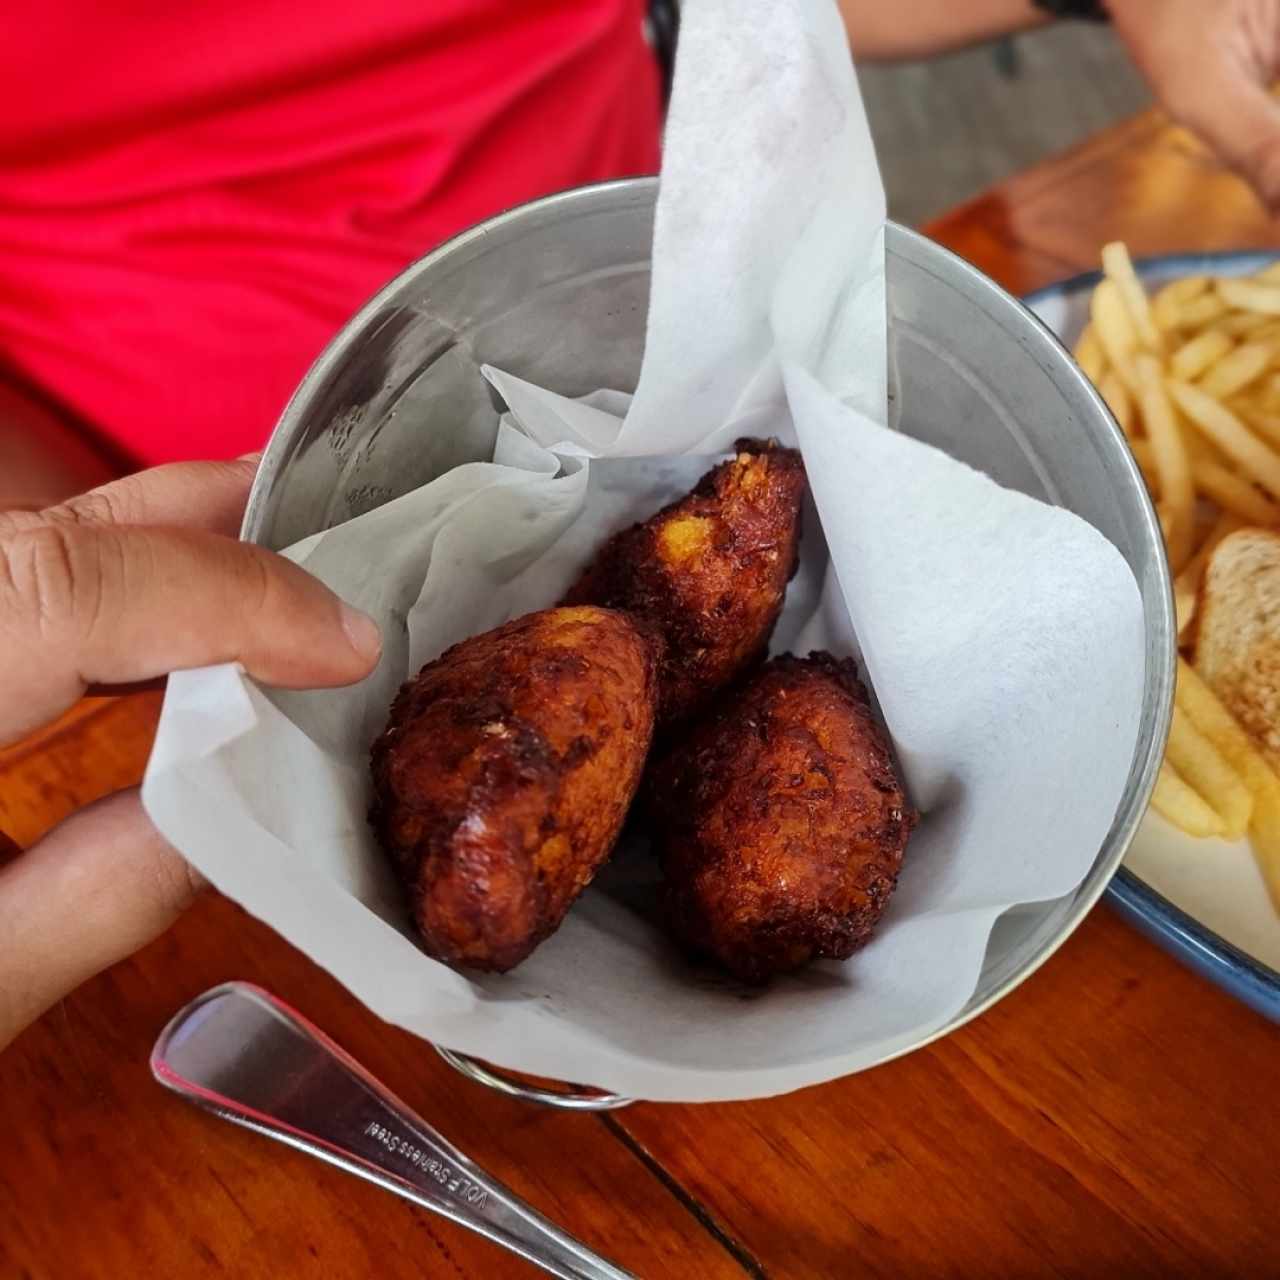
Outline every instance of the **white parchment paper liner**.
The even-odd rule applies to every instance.
[[[855,1071],[918,1042],[953,1018],[973,992],[993,920],[1010,905],[1062,897],[1084,877],[1112,823],[1135,745],[1143,681],[1142,611],[1136,582],[1117,550],[1078,517],[1030,499],[885,426],[884,196],[842,29],[832,0],[694,0],[686,5],[656,221],[651,302],[643,368],[634,400],[608,391],[574,402],[497,370],[485,370],[510,407],[493,460],[459,467],[424,488],[292,548],[288,554],[381,622],[387,647],[377,673],[354,690],[268,695],[231,666],[174,675],[143,791],[159,829],[219,887],[330,971],[380,1016],[448,1046],[512,1068],[655,1099],[712,1100],[772,1094]],[[653,922],[655,871],[640,842],[629,839],[553,937],[511,975],[463,977],[423,955],[408,932],[402,899],[367,830],[367,750],[399,682],[453,641],[554,601],[603,537],[681,493],[741,434],[775,434],[802,448],[812,491],[802,572],[792,586],[774,647],[860,652],[924,820],[911,843],[901,884],[875,940],[848,963],[823,963],[749,997],[725,980],[689,967]]]

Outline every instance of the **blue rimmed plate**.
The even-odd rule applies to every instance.
[[[1180,959],[1269,1018],[1280,1022],[1280,925],[1247,843],[1191,839],[1153,813],[1149,813],[1108,891],[1110,901],[1135,924]],[[1150,288],[1175,278],[1195,274],[1244,275],[1256,272],[1279,258],[1276,253],[1244,252],[1175,255],[1136,261],[1137,272]],[[1029,295],[1023,301],[1069,345],[1074,343],[1087,320],[1089,295],[1101,276],[1096,272],[1082,274]]]

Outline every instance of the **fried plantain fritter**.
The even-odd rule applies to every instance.
[[[667,641],[660,671],[659,726],[668,726],[696,712],[719,690],[765,654],[768,641],[782,607],[786,584],[797,566],[800,506],[806,484],[800,454],[759,441],[739,441],[737,457],[710,470],[689,495],[611,538],[565,597],[564,604],[594,604],[626,610],[652,623]]]
[[[816,957],[845,958],[868,940],[896,884],[905,845],[916,820],[898,779],[886,734],[874,718],[854,664],[817,652],[804,660],[788,654],[769,662],[738,688],[727,691],[686,739],[651,768],[645,794],[664,873],[664,903],[673,932],[694,950],[712,956],[737,977],[753,983],[802,966]]]
[[[454,646],[403,685],[392,706],[388,726],[372,747],[374,798],[369,819],[408,891],[414,920],[430,952],[451,965],[504,972],[521,961],[554,930],[612,849],[643,770],[656,711],[658,642],[626,615],[593,606],[535,612]]]

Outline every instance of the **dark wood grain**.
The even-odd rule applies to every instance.
[[[1257,1275],[1274,1273],[1277,1255],[1270,1214],[1280,1113],[1269,1101],[1280,1084],[1280,1036],[1272,1026],[1176,965],[1105,910],[1099,910],[1036,977],[971,1026],[913,1056],[847,1079],[777,1099],[699,1108],[639,1108],[619,1114],[619,1123],[734,1229],[769,1274],[802,1276],[1003,1275],[1108,1276]]]
[[[154,736],[162,699],[161,694],[149,693],[130,698],[86,698],[53,723],[19,743],[0,749],[0,829],[19,845],[25,848],[77,808],[138,782]]]
[[[270,986],[325,1028],[468,1152],[576,1234],[646,1277],[1247,1275],[1280,1273],[1271,1227],[1280,1135],[1280,1047],[1277,1030],[1173,962],[1101,908],[1041,971],[985,1017],[939,1044],[871,1072],[779,1099],[720,1106],[638,1106],[606,1119],[541,1112],[494,1096],[452,1074],[421,1041],[379,1022],[317,968],[232,904],[210,895],[161,941],[74,993],[0,1057],[0,1274],[49,1278],[141,1275],[513,1277],[533,1272],[482,1241],[327,1168],[193,1111],[152,1084],[144,1062],[155,1033],[179,1004],[215,982],[241,976]],[[1140,253],[1280,243],[1280,237],[1241,185],[1157,116],[1143,116],[983,196],[927,229],[1017,292],[1094,265],[1101,243],[1122,236]],[[33,740],[0,753],[0,828],[24,846],[81,802],[137,780],[155,722],[155,697],[87,703]]]

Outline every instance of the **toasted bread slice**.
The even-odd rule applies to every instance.
[[[1280,534],[1254,527],[1233,532],[1214,549],[1206,568],[1200,599],[1195,664],[1214,691],[1264,751],[1273,767],[1280,768]]]

